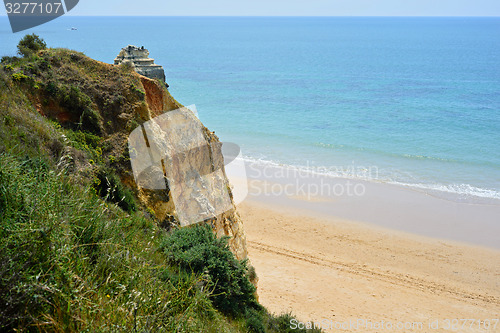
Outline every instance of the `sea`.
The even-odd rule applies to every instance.
[[[245,159],[264,164],[289,166],[339,177],[348,177],[395,184],[473,202],[478,199],[500,200],[500,18],[452,17],[86,17],[66,16],[24,32],[13,34],[6,16],[0,18],[0,55],[15,55],[18,40],[26,33],[37,33],[51,46],[74,49],[103,62],[112,63],[121,48],[128,45],[145,46],[156,63],[164,66],[171,94],[184,105],[195,104],[201,121],[224,141],[238,144]]]

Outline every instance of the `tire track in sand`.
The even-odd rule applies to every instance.
[[[500,305],[500,299],[492,295],[486,295],[470,292],[447,286],[428,280],[422,278],[394,272],[377,270],[361,264],[338,261],[327,258],[322,258],[316,255],[296,251],[254,241],[247,240],[247,243],[250,248],[260,251],[267,252],[320,266],[331,268],[342,272],[377,280],[408,289],[412,289],[427,293],[438,293],[442,295],[444,293],[455,299],[466,302],[477,301],[492,304]]]

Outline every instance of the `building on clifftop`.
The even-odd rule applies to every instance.
[[[128,45],[127,47],[123,48],[115,59],[113,64],[118,65],[126,63],[130,63],[134,68],[138,74],[154,79],[158,79],[166,83],[165,71],[161,65],[154,64],[154,59],[149,58],[149,51],[142,46],[140,48],[132,45]]]

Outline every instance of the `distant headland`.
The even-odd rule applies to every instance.
[[[166,78],[164,70],[162,66],[154,63],[154,59],[149,58],[149,51],[142,46],[138,47],[133,45],[129,45],[126,47],[122,48],[118,55],[114,60],[114,64],[117,65],[128,63],[130,63],[139,74],[153,79],[158,79],[166,83]]]

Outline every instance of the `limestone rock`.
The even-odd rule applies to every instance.
[[[149,58],[149,51],[142,46],[140,48],[132,45],[128,45],[127,47],[123,48],[115,59],[114,62],[115,65],[125,64],[129,63],[139,74],[153,79],[158,79],[164,82],[166,78],[163,67],[154,63],[154,59]]]
[[[186,189],[185,195],[194,201],[199,201],[205,198],[222,196],[223,191],[231,191],[224,169],[224,159],[221,149],[221,143],[215,134],[207,129],[197,117],[192,116],[181,121],[194,127],[202,128],[203,141],[207,144],[208,149],[192,151],[193,157],[178,160],[180,170],[192,170],[201,165],[206,169],[200,169],[200,173],[212,175],[206,180],[212,185],[204,187],[201,181],[197,183],[198,190],[194,191],[190,188]],[[219,236],[229,236],[229,247],[238,259],[247,259],[246,237],[242,221],[236,210],[235,204],[231,200],[229,209],[222,213],[204,221],[210,223],[215,233]],[[146,206],[151,208],[157,219],[166,225],[178,219],[178,211],[173,202],[169,187],[165,190],[148,190],[143,188],[131,178],[130,182],[138,186],[139,198]],[[146,95],[146,102],[151,115],[146,120],[147,121],[166,112],[183,107],[173,99],[166,89],[157,82],[146,78],[140,78]],[[189,134],[176,131],[172,131],[168,134],[175,137],[170,139],[177,142],[182,142],[188,139]],[[179,125],[173,122],[169,125],[173,127]],[[152,137],[162,138],[161,133]],[[212,170],[221,170],[220,175]],[[154,172],[154,170],[147,170],[147,172]],[[192,166],[193,162],[197,167]]]

